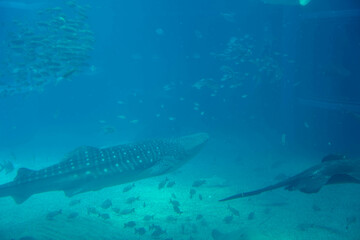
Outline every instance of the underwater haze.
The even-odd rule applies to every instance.
[[[0,214],[0,240],[60,240],[71,239],[118,240],[122,239],[197,240],[298,240],[303,239],[360,240],[360,2],[355,0],[289,0],[197,1],[135,0],[131,1],[41,0],[0,1]]]

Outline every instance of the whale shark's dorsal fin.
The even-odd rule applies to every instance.
[[[347,159],[345,155],[334,154],[330,154],[326,156],[322,159],[321,163],[322,162],[327,162],[341,160]]]
[[[30,193],[22,192],[24,193],[19,193],[11,195],[11,196],[17,204],[20,204],[26,201],[32,194],[28,194]]]
[[[20,168],[20,170],[19,168],[16,176],[14,180],[15,181],[22,179],[27,177],[35,171],[33,170],[32,170],[25,168]]]

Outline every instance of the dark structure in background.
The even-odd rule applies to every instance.
[[[312,1],[304,8],[284,8],[284,18],[283,23],[292,27],[285,27],[282,35],[284,39],[283,44],[284,51],[296,55],[296,69],[291,65],[284,66],[285,74],[282,93],[282,112],[283,116],[282,123],[284,130],[289,136],[289,140],[325,152],[345,152],[359,155],[358,145],[360,138],[359,134],[360,130],[360,71],[358,67],[360,63],[360,35],[356,29],[360,29],[360,2],[347,0],[349,1]]]

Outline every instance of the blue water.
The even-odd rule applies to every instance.
[[[279,174],[289,176],[320,162],[323,156],[333,153],[359,158],[360,152],[360,33],[360,3],[354,0],[337,1],[313,0],[306,6],[279,4],[266,4],[260,0],[232,1],[110,1],[77,1],[83,12],[79,15],[70,1],[23,1],[0,1],[0,162],[11,161],[16,169],[10,173],[0,172],[1,183],[11,181],[20,167],[38,169],[58,162],[71,150],[84,145],[103,147],[155,138],[174,137],[200,132],[208,132],[211,140],[198,156],[169,178],[176,181],[173,192],[181,197],[186,213],[176,217],[177,223],[169,223],[162,214],[167,209],[170,192],[155,197],[158,184],[165,176],[137,183],[137,194],[149,204],[157,202],[153,207],[156,223],[168,231],[157,239],[307,239],[311,236],[326,239],[359,239],[360,207],[354,196],[359,196],[359,185],[348,184],[329,188],[316,194],[292,193],[267,193],[265,202],[262,196],[231,202],[232,206],[245,212],[228,224],[223,220],[228,214],[227,205],[216,201],[226,196],[272,183]],[[48,212],[59,209],[70,214],[69,201],[62,193],[46,193],[38,195],[22,205],[17,205],[9,198],[1,198],[0,211],[10,216],[0,224],[0,239],[19,239],[28,236],[38,239],[118,239],[151,239],[151,231],[143,220],[142,209],[132,218],[121,219],[112,218],[108,221],[87,214],[85,209],[90,206],[99,207],[106,198],[120,202],[125,200],[115,193],[124,187],[120,186],[79,197],[82,206],[75,210],[80,216],[73,219],[61,218],[56,222],[47,221],[45,217]],[[187,197],[193,181],[206,178],[221,183],[226,182],[226,187],[207,187],[203,189],[204,200],[197,200],[198,213],[190,211],[194,205]],[[146,226],[147,233],[142,236],[122,227],[123,223],[131,220],[137,221],[137,227]],[[53,30],[70,26],[71,19],[81,19],[78,29],[65,29],[60,33]],[[93,33],[94,41],[85,42],[85,30]],[[203,215],[208,222],[206,226],[195,219],[198,214]],[[67,51],[53,46],[57,45],[67,45]],[[47,23],[50,27],[39,27],[39,21]],[[213,233],[214,229],[223,233],[220,237]],[[86,57],[73,64],[77,56]],[[18,212],[25,220],[20,220],[15,216]],[[289,214],[298,211],[304,215]],[[247,217],[253,211],[255,218]],[[42,39],[29,40],[41,35]],[[60,229],[65,223],[67,231]],[[283,222],[291,216],[291,222]],[[25,226],[32,225],[32,230]]]

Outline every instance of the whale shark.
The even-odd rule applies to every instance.
[[[96,191],[108,187],[168,173],[175,170],[192,158],[200,151],[209,138],[208,133],[197,133],[195,134],[176,138],[158,139],[129,144],[125,144],[104,148],[100,148],[89,146],[83,146],[76,149],[71,152],[60,162],[51,166],[38,170],[32,170],[25,168],[20,168],[16,176],[13,181],[0,185],[0,197],[11,196],[17,204],[21,204],[34,194],[52,191],[63,191],[68,198],[78,194],[91,191]]]
[[[321,163],[311,167],[296,175],[272,185],[252,191],[240,193],[220,200],[221,201],[226,201],[239,198],[243,198],[253,196],[268,191],[284,187],[287,190],[291,191],[298,190],[305,193],[318,193],[322,187],[326,185],[334,184],[355,183],[360,184],[360,159],[350,159],[341,155],[328,155],[322,159]]]

